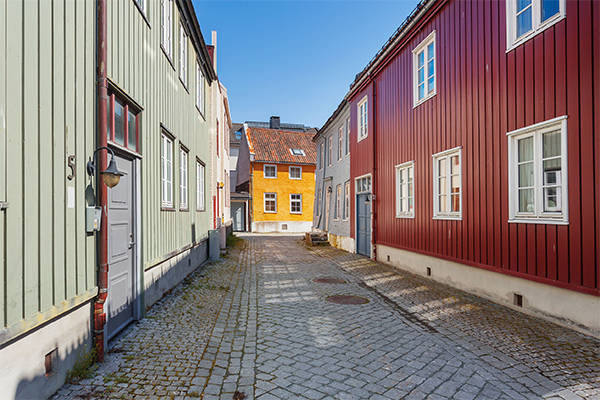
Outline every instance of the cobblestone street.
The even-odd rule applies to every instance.
[[[64,386],[52,399],[135,398],[145,399],[172,398],[233,399],[236,391],[245,393],[246,399],[534,399],[600,399],[600,358],[598,341],[536,318],[531,317],[434,282],[367,259],[329,247],[307,247],[299,237],[246,234],[223,260],[202,267],[149,310],[146,318],[132,325],[111,342],[106,361],[91,378]],[[333,296],[345,296],[364,298],[365,304],[338,304]]]

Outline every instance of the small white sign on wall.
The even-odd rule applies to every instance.
[[[74,187],[67,187],[67,208],[73,209],[74,207],[75,209],[75,191]]]

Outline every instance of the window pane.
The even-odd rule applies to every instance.
[[[518,162],[530,161],[534,160],[533,159],[533,137],[529,137],[527,138],[518,140]]]
[[[417,59],[418,57],[418,67],[419,69],[423,67],[425,63],[425,57],[424,59],[425,53],[423,50],[422,52],[418,54]]]
[[[409,199],[402,199],[401,203],[401,207],[400,211],[403,212],[407,212],[408,210],[407,206],[408,200]]]
[[[519,173],[519,183],[518,188],[528,187],[532,187],[534,184],[533,169],[533,163],[528,163],[519,165],[518,169]]]
[[[535,212],[534,201],[534,189],[519,189],[519,212]]]
[[[432,77],[434,74],[434,60],[430,60],[428,63],[427,68],[427,73],[429,77]]]
[[[433,60],[434,56],[434,44],[433,42],[427,46],[427,57],[428,61]]]
[[[414,183],[410,182],[408,184],[408,195],[409,197],[413,197],[413,184]]]
[[[457,194],[452,194],[451,197],[451,211],[454,212],[459,212],[460,210],[460,196]]]
[[[528,32],[532,30],[532,8],[530,7],[517,16],[517,38]]]
[[[125,146],[124,118],[125,120],[124,113],[124,107],[122,103],[117,99],[115,99],[114,106],[115,133],[115,142],[121,145]]]
[[[452,184],[451,191],[453,193],[459,193],[460,191],[460,177],[458,176],[452,176],[451,179],[451,186]]]
[[[517,0],[517,12],[519,12],[521,11],[530,5],[531,5],[531,0]]]
[[[424,98],[425,94],[425,84],[423,83],[424,84],[420,84],[418,88],[418,93],[419,99],[420,99]]]
[[[412,197],[408,199],[408,211],[411,212],[414,210],[413,198]]]
[[[443,195],[439,196],[439,211],[442,212],[446,212],[447,210],[447,204],[446,195]]]
[[[560,131],[553,131],[555,132],[550,132],[543,135],[543,158],[547,158],[551,157],[560,156],[561,154],[561,135]]]
[[[451,174],[454,175],[459,174],[460,172],[459,157],[457,156],[452,156],[451,159]]]
[[[136,144],[136,116],[130,111],[129,110],[128,141],[128,145],[127,147],[135,151],[137,151]]]
[[[423,82],[424,82],[425,78],[425,68],[420,68],[418,71],[418,82],[419,84]]]
[[[430,77],[428,81],[428,93],[432,92],[434,89],[434,77]]]
[[[542,0],[541,3],[542,18],[542,22],[559,13],[560,9],[559,4],[559,0]]]
[[[447,192],[447,188],[446,177],[441,177],[439,180],[439,193],[442,194],[446,194]]]
[[[447,175],[446,166],[446,158],[444,157],[438,161],[439,169],[439,177]]]
[[[561,165],[561,159],[559,158],[557,159],[547,160],[543,162],[544,176],[544,185],[552,185],[561,184],[560,180],[561,176],[560,177]]]

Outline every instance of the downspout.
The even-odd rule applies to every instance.
[[[96,174],[97,180],[96,184],[98,189],[98,204],[102,209],[102,217],[104,221],[101,225],[97,244],[98,252],[98,284],[99,292],[94,307],[94,340],[99,363],[104,362],[104,329],[106,322],[106,315],[104,308],[108,293],[108,234],[107,187],[104,183],[101,174]],[[97,0],[97,12],[98,52],[97,56],[98,94],[98,117],[99,121],[97,134],[99,147],[107,146],[107,111],[108,97],[106,68],[107,64],[107,0]],[[107,153],[101,150],[98,154],[98,164],[102,169],[106,165]]]
[[[377,89],[376,82],[369,75],[369,79],[373,86],[373,148],[373,152],[372,193],[372,238],[373,256],[373,260],[377,262],[377,249],[376,245],[377,241],[377,215],[378,217],[377,208],[378,202],[375,193],[375,189],[378,190],[377,179],[377,125],[376,123],[377,119],[376,115],[377,109]]]

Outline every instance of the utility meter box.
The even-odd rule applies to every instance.
[[[86,209],[86,229],[88,233],[92,233],[100,230],[101,224],[101,215],[102,217],[101,207],[97,206],[88,206]]]

